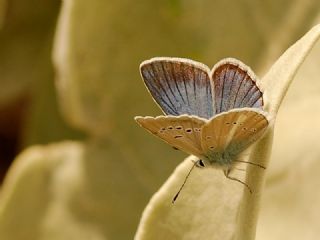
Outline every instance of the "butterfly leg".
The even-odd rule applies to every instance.
[[[263,169],[265,169],[267,168],[259,164],[247,161],[239,160],[235,160],[235,162],[245,163],[248,164],[259,167]]]
[[[252,191],[248,184],[247,184],[244,182],[236,178],[229,176],[229,175],[231,171],[231,169],[226,169],[228,170],[224,170],[224,174],[226,177],[227,178],[231,180],[236,181],[242,184],[246,187],[247,187],[247,188],[252,195]]]
[[[232,168],[239,171],[246,171],[246,169],[234,167]]]

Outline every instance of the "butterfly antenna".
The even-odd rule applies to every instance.
[[[198,161],[195,161],[193,165],[189,171],[184,181],[179,190],[174,197],[172,201],[172,204],[174,204],[178,197],[186,182],[188,178],[191,173],[191,172],[194,168],[196,165]]]
[[[255,166],[259,167],[263,169],[265,169],[267,168],[259,164],[254,163],[247,161],[239,160],[235,160],[236,162],[245,163]]]

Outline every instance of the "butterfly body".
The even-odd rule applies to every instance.
[[[220,152],[210,153],[203,158],[200,159],[206,162],[204,164],[206,168],[207,166],[220,169],[228,169],[233,167],[234,161],[232,160],[236,159],[230,155],[231,154],[226,151],[222,151],[224,152]]]

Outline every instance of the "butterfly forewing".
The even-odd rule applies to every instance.
[[[136,117],[135,120],[143,127],[153,134],[157,136],[172,146],[181,150],[187,153],[200,157],[202,153],[201,143],[200,136],[201,131],[201,127],[205,124],[206,120],[193,116],[181,115],[183,116],[159,116],[155,118],[153,117]]]
[[[181,115],[183,114],[194,115],[208,119],[213,116],[213,104],[212,93],[209,75],[209,71],[208,67],[200,63],[188,59],[172,58],[154,58],[144,62],[140,66],[140,71],[143,79],[152,96],[166,114],[171,115]]]
[[[229,156],[234,157],[241,153],[260,137],[262,136],[268,126],[268,121],[264,111],[246,108],[235,109],[228,112],[222,113],[214,117],[205,124],[202,129],[201,138],[202,147],[205,154],[208,155],[212,154],[216,152],[225,153]]]
[[[214,83],[215,101],[215,108],[216,114],[227,111],[231,109],[248,107],[261,108],[263,107],[263,102],[262,93],[256,84],[256,78],[254,74],[249,67],[244,64],[238,60],[230,58],[227,58],[217,63],[213,69],[211,75],[212,79]]]

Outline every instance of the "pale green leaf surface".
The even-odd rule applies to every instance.
[[[146,208],[141,220],[142,222],[137,234],[136,239],[208,239],[208,235],[213,239],[230,239],[234,235],[236,218],[234,214],[237,210],[237,204],[240,200],[243,189],[235,182],[230,183],[223,175],[222,171],[210,169],[195,169],[190,176],[186,186],[181,193],[175,204],[172,204],[172,199],[180,187],[187,173],[193,164],[192,160],[197,159],[191,156],[178,166],[176,170],[157,193],[153,197]],[[234,194],[230,198],[230,193]]]
[[[319,37],[320,31],[320,26],[318,25],[312,29],[302,38],[292,46],[280,57],[263,78],[261,82],[261,86],[264,91],[264,96],[266,99],[265,106],[265,110],[272,114],[272,115],[276,115],[282,101],[294,77],[300,66],[309,53]]]
[[[144,184],[145,180],[136,175],[136,171],[130,164],[131,158],[123,154],[122,149],[114,143],[101,143],[93,141],[85,143],[66,141],[61,143],[31,147],[20,155],[8,175],[1,193],[0,206],[0,239],[7,239],[35,240],[52,239],[76,239],[83,240],[92,239],[96,240],[115,239],[131,239],[135,226],[129,223],[138,221],[142,207],[146,204],[145,200],[148,193]],[[126,226],[125,231],[122,226]]]
[[[314,48],[298,71],[285,99],[277,117],[277,122],[275,126],[275,136],[274,147],[270,167],[267,178],[267,185],[262,200],[262,208],[257,230],[257,239],[262,240],[273,239],[277,240],[286,239],[298,240],[303,239],[308,240],[317,239],[320,233],[318,226],[320,215],[320,196],[318,192],[320,179],[319,180],[320,163],[319,165],[320,153],[319,151],[320,147],[319,141],[320,131],[318,124],[320,121],[320,115],[318,109],[320,109],[320,85],[319,76],[320,74],[318,61],[320,54],[320,45],[318,41]]]
[[[319,108],[320,100],[320,81],[318,80],[319,72],[318,64],[317,60],[320,53],[320,44],[316,41],[319,28],[318,26],[310,33],[308,41],[313,44],[316,44],[297,73],[294,78],[293,82],[277,117],[277,121],[275,127],[275,139],[273,155],[274,160],[270,166],[271,168],[269,172],[270,177],[280,175],[295,159],[299,160],[297,151],[303,151],[305,155],[312,149],[317,149],[310,143],[315,143],[318,135],[317,133],[318,127],[313,124],[317,122],[318,112],[315,110]],[[290,55],[288,55],[287,61],[290,61]],[[280,79],[284,76],[274,77]],[[272,81],[276,85],[277,80]],[[307,50],[300,47],[303,51]],[[297,60],[295,57],[293,61]],[[305,142],[308,144],[303,144]]]
[[[311,29],[308,33],[288,49],[275,63],[268,72],[262,79],[261,84],[262,89],[264,89],[265,105],[265,109],[274,117],[270,124],[269,132],[257,145],[250,156],[251,162],[258,162],[264,166],[268,166],[272,144],[274,127],[274,121],[281,103],[297,71],[319,38],[320,36],[320,24]],[[251,196],[245,194],[240,207],[240,219],[242,219],[237,226],[239,231],[239,239],[255,239],[255,228],[258,218],[260,202],[260,194],[257,194],[256,201],[250,202]],[[256,171],[253,167],[249,167],[247,171],[247,181],[249,185],[254,187],[254,189],[262,190],[263,186],[265,172],[261,173]]]
[[[1,206],[0,211],[1,215],[0,222],[0,239],[41,239],[41,235],[43,220],[47,214],[47,210],[53,201],[52,196],[56,194],[53,193],[51,188],[55,174],[53,170],[61,167],[65,164],[73,164],[80,156],[81,144],[73,143],[63,143],[60,147],[56,145],[49,147],[34,146],[23,152],[16,160],[4,182],[1,194]],[[65,182],[63,185],[65,187],[69,184]],[[71,171],[70,178],[73,178]],[[72,180],[78,180],[76,177]],[[58,147],[59,151],[55,151]],[[72,183],[75,185],[78,183]]]

